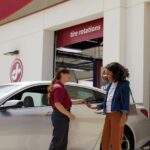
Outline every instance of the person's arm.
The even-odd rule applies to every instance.
[[[129,110],[130,97],[130,93],[129,82],[127,82],[122,88],[122,94],[121,92],[122,96],[121,98],[122,100],[122,110],[121,108],[122,115],[120,125],[123,126],[124,126],[127,120],[127,118]]]
[[[130,96],[129,82],[126,82],[128,83],[124,83],[126,84],[122,86],[121,97],[122,104],[121,111],[123,115],[127,115],[129,111]]]
[[[88,108],[93,109],[99,110],[98,107],[98,105],[96,105],[96,106],[91,104],[90,102],[87,102],[85,103]]]
[[[127,116],[129,116],[125,113],[123,114],[122,115],[120,123],[120,126],[124,126],[127,120]]]
[[[87,101],[86,100],[80,99],[71,99],[73,105],[83,104]]]
[[[57,109],[59,111],[65,115],[71,120],[74,120],[75,118],[75,116],[67,110],[66,110],[62,104],[58,102],[57,103],[56,101],[55,106]]]

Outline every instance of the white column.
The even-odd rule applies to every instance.
[[[143,89],[143,97],[144,105],[149,111],[150,113],[150,3],[145,3],[144,8],[144,60],[143,58],[144,62],[143,67],[144,67],[143,76],[144,80]]]
[[[140,102],[139,103],[146,101],[144,99],[144,3],[140,2],[140,3],[128,5],[127,12],[126,32],[126,65],[128,66],[130,73],[131,88],[133,92],[136,102]]]
[[[42,60],[43,58],[42,63],[42,80],[51,80],[53,77],[53,73],[54,57],[54,31],[45,30],[43,33],[43,53]]]
[[[104,1],[104,41],[103,56],[104,66],[109,63],[115,61],[120,62],[124,64],[124,56],[123,58],[125,51],[125,35],[126,31],[125,28],[126,14],[125,1],[117,0],[108,0]]]

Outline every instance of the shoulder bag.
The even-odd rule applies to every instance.
[[[128,115],[137,115],[137,110],[135,101],[130,87],[129,86],[129,90],[133,103],[129,103],[129,111]]]
[[[129,112],[128,112],[128,115],[132,116],[137,115],[137,108],[136,108],[136,104],[130,87],[129,87],[129,90],[133,103],[131,103],[129,102]],[[122,96],[121,96],[121,100],[123,102]],[[122,94],[121,94],[122,95]]]

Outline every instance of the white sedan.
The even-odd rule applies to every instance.
[[[49,145],[52,137],[52,133],[53,129],[51,121],[51,116],[52,110],[51,106],[48,106],[47,92],[47,88],[50,83],[49,81],[38,81],[34,82],[28,82],[12,83],[5,85],[0,85],[0,150],[48,150]],[[83,104],[81,105],[75,105],[72,107],[72,111],[76,116],[76,120],[71,122],[70,126],[69,139],[68,150],[100,150],[101,137],[105,116],[101,113],[98,114],[93,112],[93,111]],[[128,121],[125,127],[124,135],[122,143],[122,150],[132,150],[137,149],[149,143],[150,139],[150,120],[148,119],[147,112],[143,107],[139,107],[137,116],[129,116]],[[94,104],[102,103],[104,100],[105,92],[97,88],[81,85],[74,83],[67,83],[66,87],[70,95],[74,99],[81,98],[89,101]]]

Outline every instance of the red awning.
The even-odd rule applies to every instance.
[[[33,0],[0,0],[0,21],[6,18],[19,10],[25,6]]]

